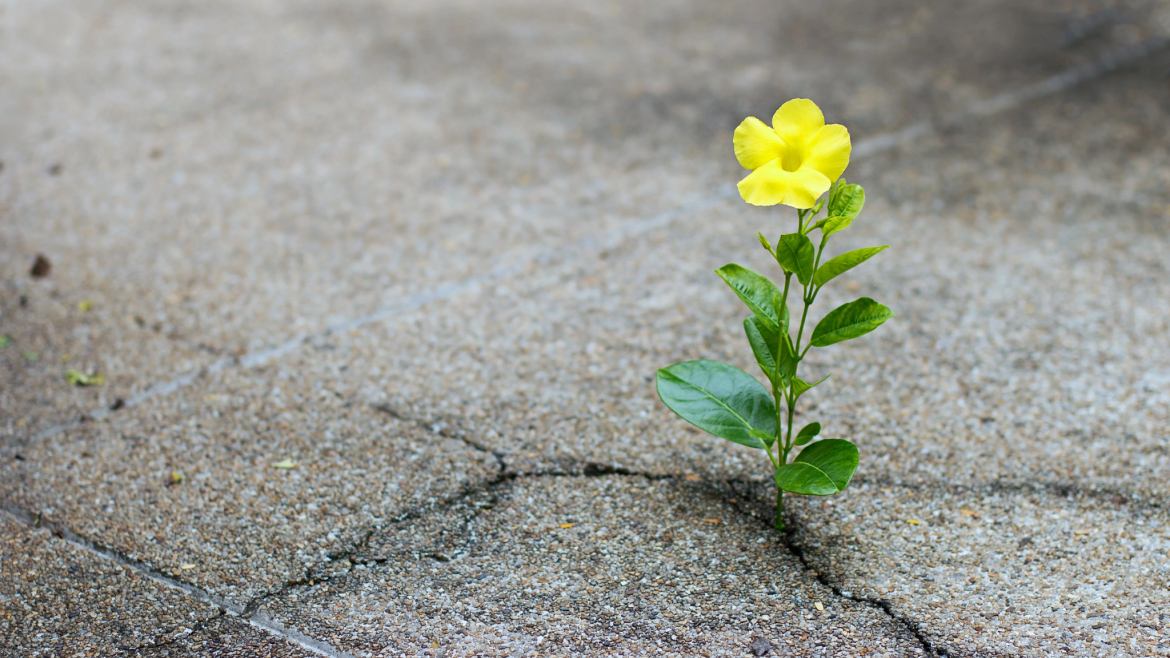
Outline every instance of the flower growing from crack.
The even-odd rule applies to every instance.
[[[825,125],[823,113],[815,103],[807,99],[793,99],[783,104],[774,115],[771,128],[755,117],[746,118],[734,132],[735,155],[742,166],[753,171],[737,185],[743,199],[752,205],[763,206],[782,204],[799,209],[811,208],[848,167],[851,150],[849,131],[840,124]]]
[[[850,133],[842,125],[826,125],[821,110],[809,99],[794,99],[779,107],[771,127],[750,116],[734,132],[735,153],[741,165],[753,171],[739,183],[739,191],[747,203],[764,206],[781,204],[796,207],[796,232],[782,234],[774,244],[763,232],[755,234],[759,243],[775,260],[784,279],[780,282],[731,262],[715,271],[752,312],[743,322],[745,336],[771,390],[756,377],[732,365],[703,359],[678,363],[658,370],[656,387],[662,402],[684,420],[701,429],[736,444],[763,451],[768,460],[776,486],[775,529],[784,532],[783,492],[830,497],[846,489],[861,461],[859,448],[847,438],[821,438],[822,423],[811,421],[798,430],[794,423],[798,400],[829,378],[797,374],[810,349],[823,348],[866,335],[894,316],[889,308],[866,296],[839,306],[822,317],[807,335],[809,310],[826,284],[887,249],[887,245],[855,249],[823,261],[830,236],[848,229],[864,209],[865,189],[842,178],[851,157]],[[803,307],[798,317],[788,306],[798,294]]]

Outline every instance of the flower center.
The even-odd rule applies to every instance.
[[[780,164],[781,168],[787,172],[794,172],[799,170],[805,159],[803,149],[796,148],[788,145],[782,152]]]

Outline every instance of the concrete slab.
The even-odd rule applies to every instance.
[[[52,536],[48,530],[34,528],[0,511],[0,650],[7,655],[18,656],[129,655],[174,641],[192,633],[222,613],[214,606],[185,596],[116,563],[97,559],[91,554]]]
[[[923,652],[916,638],[877,607],[840,599],[806,572],[764,524],[754,523],[703,484],[684,479],[651,481],[637,476],[605,476],[590,478],[558,477],[517,478],[432,513],[387,527],[354,551],[344,569],[314,574],[311,581],[264,602],[266,614],[357,655],[671,655],[764,655],[768,649],[753,651],[748,645],[763,638],[776,655],[914,655]]]
[[[886,601],[896,613],[916,621],[919,632],[946,655],[1170,655],[1170,560],[1170,519],[1165,506],[1107,493],[1034,487],[1013,488],[991,485],[980,488],[863,484],[827,502],[803,499],[792,506],[799,524],[793,533],[812,566],[846,595]]]
[[[51,414],[70,419],[231,357],[252,354],[410,300],[415,293],[482,276],[495,268],[726,187],[736,168],[727,156],[727,136],[743,115],[771,113],[778,98],[811,95],[860,136],[890,130],[1074,64],[1081,53],[1058,50],[1060,2],[1023,9],[1003,0],[943,12],[908,2],[873,4],[841,0],[811,11],[799,5],[743,0],[714,9],[696,1],[596,7],[526,0],[483,6],[468,2],[301,4],[231,3],[18,7],[6,14],[4,115],[0,178],[5,292],[0,317],[24,350],[46,351],[46,362],[29,371],[13,356],[9,372],[18,383],[0,397],[15,418],[10,434],[23,437],[52,425]],[[109,378],[108,388],[73,399],[48,361],[69,353]],[[61,301],[45,300],[26,274],[36,252],[57,264],[51,277]],[[82,330],[55,316],[87,299],[96,303]],[[15,301],[25,290],[36,304],[19,311]]]
[[[890,614],[919,631],[932,646],[971,652],[1157,650],[1128,644],[1099,620],[1145,639],[1161,580],[1121,579],[1128,601],[1097,618],[1093,607],[1049,611],[1072,634],[987,640],[997,624],[1032,625],[1050,599],[1012,604],[981,631],[947,621],[977,607],[994,611],[981,590],[951,589],[942,609],[910,549],[859,529],[897,523],[891,513],[966,503],[940,482],[991,493],[1004,530],[1079,515],[1121,531],[1107,504],[1070,502],[1045,491],[1120,497],[1146,525],[1134,545],[1162,547],[1169,368],[1166,299],[1166,85],[1142,72],[1033,104],[1015,115],[948,123],[932,133],[922,117],[940,116],[1149,36],[1145,23],[1061,51],[1058,14],[1084,8],[1003,0],[932,9],[916,3],[256,3],[11,7],[2,41],[0,256],[3,332],[16,340],[0,350],[0,495],[180,578],[347,646],[425,651],[418,632],[455,650],[532,649],[540,636],[571,650],[581,623],[623,653],[668,647],[717,654],[740,651],[752,625],[726,612],[756,599],[752,589],[692,590],[705,626],[668,640],[670,625],[651,614],[683,603],[607,581],[558,618],[515,619],[482,605],[490,593],[514,611],[538,609],[561,594],[539,588],[558,557],[522,529],[529,516],[561,528],[538,494],[649,526],[670,512],[669,494],[653,488],[703,480],[745,515],[718,525],[738,539],[768,535],[751,515],[768,516],[760,456],[691,432],[656,403],[649,378],[658,366],[700,356],[750,365],[738,331],[743,312],[708,271],[731,259],[765,269],[749,234],[787,231],[788,218],[724,201],[740,172],[730,160],[729,131],[747,113],[768,116],[779,99],[810,95],[860,140],[911,124],[924,137],[906,149],[859,161],[849,171],[872,191],[867,217],[838,242],[842,248],[891,242],[891,253],[844,282],[823,304],[872,293],[900,317],[879,333],[811,361],[810,368],[835,375],[808,398],[833,434],[861,445],[857,525],[822,537],[829,510],[794,501],[790,545],[831,586],[834,573],[891,598],[883,605],[831,598],[776,544],[742,564],[747,581],[766,574],[796,591],[823,591],[831,635],[815,615],[778,627],[779,650],[829,653],[849,629],[891,654],[906,649]],[[976,559],[974,578],[1025,536],[984,540],[978,526],[952,524],[946,542]],[[252,632],[222,620],[161,651],[246,651]],[[1102,550],[1070,554],[1063,535],[1042,538],[1046,559],[1077,573],[1109,564]],[[492,552],[509,540],[525,547],[528,590],[506,580]],[[445,626],[455,600],[467,606],[459,578],[489,575],[465,627]],[[107,374],[100,389],[67,389],[59,371],[74,364]],[[38,433],[121,399],[130,406],[50,437]],[[573,498],[574,487],[610,481],[621,507]],[[706,530],[679,559],[696,570],[721,544]],[[627,535],[608,549],[641,571],[656,569]],[[994,591],[1014,597],[1051,575],[1018,566],[1018,581]],[[511,513],[466,509],[478,491],[518,505]],[[49,279],[32,281],[26,271],[34,253],[48,253],[55,267]]]
[[[405,511],[482,484],[498,475],[496,459],[457,440],[445,440],[380,412],[352,405],[293,372],[276,370],[266,373],[236,370],[215,381],[220,386],[198,398],[166,397],[110,417],[23,447],[19,453],[9,450],[0,468],[0,490],[5,501],[53,520],[92,540],[112,547],[161,571],[245,606],[251,599],[301,579],[309,565],[324,559]]]

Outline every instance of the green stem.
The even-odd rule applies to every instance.
[[[774,404],[776,411],[776,431],[777,455],[779,462],[773,460],[774,467],[777,469],[786,462],[786,452],[783,451],[780,439],[781,429],[780,393],[778,385],[780,378],[780,357],[782,349],[784,335],[787,331],[782,319],[787,306],[787,298],[790,288],[791,273],[785,273],[785,285],[779,308],[775,309],[778,316],[778,342],[774,358],[775,366],[772,381]],[[771,459],[770,448],[768,452]]]
[[[783,489],[777,488],[776,509],[776,513],[774,526],[777,531],[784,532],[785,526],[782,516],[783,510]]]

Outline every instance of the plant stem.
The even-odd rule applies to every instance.
[[[782,517],[783,507],[783,489],[777,487],[776,512],[774,527],[777,531],[784,531],[785,525]]]

